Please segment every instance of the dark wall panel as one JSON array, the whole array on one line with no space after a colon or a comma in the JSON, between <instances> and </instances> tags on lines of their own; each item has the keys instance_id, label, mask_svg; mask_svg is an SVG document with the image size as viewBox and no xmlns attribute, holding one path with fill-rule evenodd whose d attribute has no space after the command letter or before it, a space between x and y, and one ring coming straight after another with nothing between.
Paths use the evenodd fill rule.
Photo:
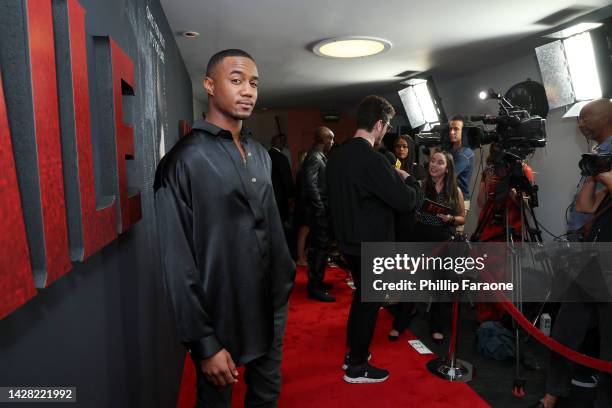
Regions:
<instances>
[{"instance_id":1,"label":"dark wall panel","mask_svg":"<svg viewBox=\"0 0 612 408\"><path fill-rule=\"evenodd\" d=\"M117 177L113 135L113 127L109 126L107 68L100 63L101 52L96 51L97 37L110 36L134 63L134 95L123 97L124 121L132 124L134 129L134 159L127 163L128 186L131 191L140 190L142 204L142 219L106 247L82 262L76 262L67 274L38 292L37 296L0 321L0 386L77 386L77 401L74 407L174 407L181 373L184 350L177 345L174 328L162 287L154 211L152 187L155 168L160 156L178 140L178 120L193 117L191 82L158 0L78 0L86 12L87 48L96 194L98 199L114 191ZM10 127L18 156L32 156L33 140L31 81L28 66L25 0L3 0L0 4L0 59ZM26 160L16 165L20 186L36 192L36 164ZM22 198L25 213L29 211L36 223L37 205ZM56 15L63 0L53 0ZM67 63L66 58L60 58L57 65ZM68 72L58 69L58 77Z\"/></svg>"}]
</instances>

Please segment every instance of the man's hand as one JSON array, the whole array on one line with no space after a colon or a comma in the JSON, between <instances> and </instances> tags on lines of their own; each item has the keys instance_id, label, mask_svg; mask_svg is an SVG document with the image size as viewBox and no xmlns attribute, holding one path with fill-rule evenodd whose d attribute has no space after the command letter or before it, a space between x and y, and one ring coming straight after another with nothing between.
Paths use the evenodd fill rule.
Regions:
<instances>
[{"instance_id":1,"label":"man's hand","mask_svg":"<svg viewBox=\"0 0 612 408\"><path fill-rule=\"evenodd\" d=\"M201 369L207 380L216 386L221 387L237 383L238 372L229 352L224 349L222 349L211 357L208 358L201 361Z\"/></svg>"},{"instance_id":2,"label":"man's hand","mask_svg":"<svg viewBox=\"0 0 612 408\"><path fill-rule=\"evenodd\" d=\"M596 180L599 181L608 187L612 185L612 170L610 171L605 172L597 174L595 177Z\"/></svg>"},{"instance_id":3,"label":"man's hand","mask_svg":"<svg viewBox=\"0 0 612 408\"><path fill-rule=\"evenodd\" d=\"M403 170L402 169L394 168L397 173L399 174L403 181L404 180L409 176L409 175L410 174Z\"/></svg>"}]
</instances>

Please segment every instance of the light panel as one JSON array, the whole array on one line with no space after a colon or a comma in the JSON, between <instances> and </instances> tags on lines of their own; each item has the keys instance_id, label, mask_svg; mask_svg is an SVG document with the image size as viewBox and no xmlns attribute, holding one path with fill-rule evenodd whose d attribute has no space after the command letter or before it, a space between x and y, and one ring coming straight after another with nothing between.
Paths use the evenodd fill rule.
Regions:
<instances>
[{"instance_id":1,"label":"light panel","mask_svg":"<svg viewBox=\"0 0 612 408\"><path fill-rule=\"evenodd\" d=\"M384 39L369 37L345 37L343 38L335 38L322 41L316 44L313 48L313 52L320 56L336 58L357 58L370 56L382 53L391 48L391 43Z\"/></svg>"},{"instance_id":2,"label":"light panel","mask_svg":"<svg viewBox=\"0 0 612 408\"><path fill-rule=\"evenodd\" d=\"M590 33L586 32L568 38L563 41L576 101L580 101L601 98L602 93L596 65Z\"/></svg>"}]
</instances>

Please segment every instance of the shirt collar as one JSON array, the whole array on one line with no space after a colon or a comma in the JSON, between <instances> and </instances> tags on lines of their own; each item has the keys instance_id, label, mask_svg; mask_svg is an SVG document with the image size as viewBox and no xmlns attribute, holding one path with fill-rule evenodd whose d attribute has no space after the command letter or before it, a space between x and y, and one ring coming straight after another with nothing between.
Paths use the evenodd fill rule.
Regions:
<instances>
[{"instance_id":1,"label":"shirt collar","mask_svg":"<svg viewBox=\"0 0 612 408\"><path fill-rule=\"evenodd\" d=\"M193 129L203 130L215 136L221 137L227 139L232 139L232 135L230 131L221 128L215 125L204 120L200 121L201 120L194 122ZM252 132L248 129L243 126L240 132L240 140L243 142L247 142L248 138L252 137Z\"/></svg>"},{"instance_id":2,"label":"shirt collar","mask_svg":"<svg viewBox=\"0 0 612 408\"><path fill-rule=\"evenodd\" d=\"M595 152L600 153L612 153L612 135L609 135L601 144L597 145L594 149Z\"/></svg>"}]
</instances>

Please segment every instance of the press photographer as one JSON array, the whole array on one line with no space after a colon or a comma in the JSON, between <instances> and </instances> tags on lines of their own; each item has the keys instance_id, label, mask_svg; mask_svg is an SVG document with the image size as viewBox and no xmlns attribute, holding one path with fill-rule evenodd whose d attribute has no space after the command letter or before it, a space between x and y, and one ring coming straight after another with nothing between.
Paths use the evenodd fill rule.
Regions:
<instances>
[{"instance_id":1,"label":"press photographer","mask_svg":"<svg viewBox=\"0 0 612 408\"><path fill-rule=\"evenodd\" d=\"M612 150L612 132L609 121L612 114L609 100L603 99L589 103L583 107L578 118L578 126L581 132L589 142L593 141L597 144L591 154L584 154L579 164L582 176L577 186L575 198L569 208L569 214L567 223L568 235L568 240L573 241L582 240L586 238L582 227L593 218L592 200L595 199L594 193L601 199L605 186L602 182L594 183L594 177L610 170ZM582 192L581 206L577 205Z\"/></svg>"},{"instance_id":2,"label":"press photographer","mask_svg":"<svg viewBox=\"0 0 612 408\"><path fill-rule=\"evenodd\" d=\"M589 242L612 242L612 207L610 203L610 191L612 191L612 172L605 165L605 157L601 160L595 160L590 155L580 163L583 174L570 218L571 225L583 240ZM579 350L582 345L589 330L597 326L599 330L599 359L612 360L612 302L573 302L562 304L553 328L552 337L561 343L575 350ZM578 127L586 138L598 143L594 150L598 156L611 153L612 133L612 102L607 99L600 99L591 102L583 107L578 118ZM570 394L574 364L559 354L551 353L549 370L546 385L546 395L533 407L550 408L556 406L559 397L566 397ZM600 408L612 406L612 375L603 372L598 375L596 395L594 406ZM594 175L598 170L607 170ZM594 269L586 272L595 273Z\"/></svg>"}]
</instances>

